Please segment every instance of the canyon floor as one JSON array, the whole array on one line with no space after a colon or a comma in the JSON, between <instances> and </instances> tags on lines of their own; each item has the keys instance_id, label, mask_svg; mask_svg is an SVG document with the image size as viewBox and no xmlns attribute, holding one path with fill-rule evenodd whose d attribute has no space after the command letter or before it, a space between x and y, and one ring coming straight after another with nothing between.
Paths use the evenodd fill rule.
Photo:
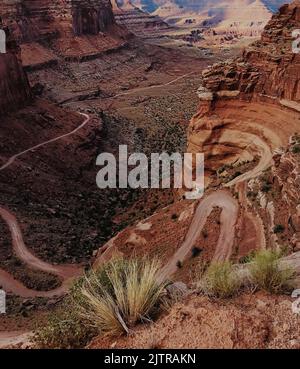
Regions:
<instances>
[{"instance_id":1,"label":"canyon floor","mask_svg":"<svg viewBox=\"0 0 300 369\"><path fill-rule=\"evenodd\" d=\"M110 51L89 59L58 59L57 63L46 66L25 65L35 98L32 104L6 117L0 131L0 180L3 186L0 196L0 276L4 287L8 292L8 314L0 318L0 339L3 346L22 341L26 335L46 319L48 312L58 308L71 281L85 270L103 264L114 255L158 257L163 265L160 275L162 279L183 282L190 292L184 301L178 303L148 328L138 326L129 338L114 341L101 338L93 340L92 347L243 347L299 347L299 316L292 315L290 298L245 290L241 297L227 301L209 299L192 292L199 266L215 261L231 260L242 267L245 260L256 249L275 248L289 255L282 261L295 266L300 273L299 252L300 248L299 171L299 79L295 73L299 68L299 60L288 51L283 57L282 51L290 40L289 29L300 20L297 5L282 8L277 20L274 16L273 32L265 31L263 38L233 61L226 60L241 51L231 39L226 47L211 44L211 50L186 45L142 42L136 38ZM165 190L98 190L95 182L97 171L95 162L98 154L104 151L117 154L120 143L128 145L129 152L205 152L206 190L204 198L190 202L179 191ZM283 47L273 42L279 27L286 30ZM199 329L205 336L192 334ZM23 47L23 57L27 58Z\"/></svg>"},{"instance_id":2,"label":"canyon floor","mask_svg":"<svg viewBox=\"0 0 300 369\"><path fill-rule=\"evenodd\" d=\"M38 81L43 81L47 87L46 92L32 105L8 117L2 130L2 155L0 176L6 188L1 193L1 244L0 263L4 286L10 288L24 297L8 296L8 315L0 320L0 331L28 330L37 324L37 317L43 318L49 308L56 306L57 299L48 299L64 289L62 282L65 276L58 272L60 263L79 263L78 270L90 264L93 253L119 230L144 218L175 200L172 191L142 191L136 196L126 192L100 195L95 186L96 168L94 164L97 152L106 150L114 153L120 143L128 144L132 151L161 152L165 150L184 152L186 145L186 128L197 107L198 100L196 91L201 81L201 73L207 66L228 56L223 55L205 57L200 51L196 56L194 51L184 52L172 48L143 46L144 53L135 45L113 57L109 56L78 66L83 69L88 66L84 76L77 70L79 83L75 90L67 79L56 81L52 76L61 73L60 69L34 71L29 75L32 86ZM97 96L88 79L96 77L91 72L100 63L109 64L113 58L116 64L114 69L104 74L103 90ZM85 112L92 118L88 121L74 113L66 114L67 110ZM17 233L13 248L11 234L16 227ZM24 248L15 253L21 236ZM59 106L54 107L43 98L55 100ZM50 263L45 269L32 264L43 263ZM100 210L94 204L100 201L103 205ZM26 123L25 129L20 130L20 125ZM86 248L78 245L86 243ZM62 80L65 88L60 86Z\"/></svg>"}]
</instances>

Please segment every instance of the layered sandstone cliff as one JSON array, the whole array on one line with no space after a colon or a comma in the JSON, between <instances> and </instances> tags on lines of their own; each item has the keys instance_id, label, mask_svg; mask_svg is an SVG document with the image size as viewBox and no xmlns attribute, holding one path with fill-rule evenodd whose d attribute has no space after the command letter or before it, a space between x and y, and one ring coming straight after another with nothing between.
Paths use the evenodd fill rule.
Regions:
<instances>
[{"instance_id":1,"label":"layered sandstone cliff","mask_svg":"<svg viewBox=\"0 0 300 369\"><path fill-rule=\"evenodd\" d=\"M237 95L244 99L251 99L256 95L265 95L278 100L285 99L300 102L300 87L299 83L300 75L300 55L292 52L292 31L300 28L300 4L298 1L289 5L285 5L280 9L279 13L274 16L265 28L260 41L253 44L245 50L241 58L229 62L217 64L203 73L203 86L200 90L199 96L201 100L208 98L212 100L218 97L230 96ZM208 91L208 95L201 94Z\"/></svg>"},{"instance_id":2,"label":"layered sandstone cliff","mask_svg":"<svg viewBox=\"0 0 300 369\"><path fill-rule=\"evenodd\" d=\"M265 142L271 151L280 146L286 145L291 135L299 130L300 100L300 55L292 52L293 30L300 28L300 4L298 0L291 4L283 6L266 27L260 40L246 49L241 57L230 61L217 64L203 72L203 83L198 92L200 100L199 111L192 121L189 131L190 150L199 152L208 151L207 164L208 173L214 172L223 164L252 160L257 155L266 157L267 147L262 148L264 143L254 144L257 136Z\"/></svg>"},{"instance_id":3,"label":"layered sandstone cliff","mask_svg":"<svg viewBox=\"0 0 300 369\"><path fill-rule=\"evenodd\" d=\"M7 38L6 47L6 53L0 54L0 115L10 112L22 106L31 99L31 94L29 84L21 63L20 56L20 50L15 41L9 33L8 28L4 28ZM3 28L3 27L0 22L0 28Z\"/></svg>"},{"instance_id":4,"label":"layered sandstone cliff","mask_svg":"<svg viewBox=\"0 0 300 369\"><path fill-rule=\"evenodd\" d=\"M300 96L300 55L292 51L293 31L300 28L300 2L295 0L292 4L281 7L279 12L274 16L264 30L261 39L246 49L240 58L214 65L203 72L203 82L198 91L200 102L198 112L193 118L189 127L189 139L188 151L193 152L205 152L205 159L207 184L211 183L234 189L246 212L237 225L240 234L239 245L245 254L254 243L246 241L247 227L251 218L255 223L256 234L262 223L264 228L257 246L299 248L299 195L299 170Z\"/></svg>"},{"instance_id":5,"label":"layered sandstone cliff","mask_svg":"<svg viewBox=\"0 0 300 369\"><path fill-rule=\"evenodd\" d=\"M159 37L167 31L171 30L172 28L158 16L149 14L149 13L138 8L132 5L130 1L126 0L120 1L113 0L112 2L114 15L117 23L125 27L134 34L139 37L148 38L152 38Z\"/></svg>"},{"instance_id":6,"label":"layered sandstone cliff","mask_svg":"<svg viewBox=\"0 0 300 369\"><path fill-rule=\"evenodd\" d=\"M27 67L36 66L42 66L54 63L62 56L68 58L84 58L91 55L98 55L99 53L114 49L123 45L127 36L127 31L116 24L112 10L111 4L109 0L20 0L12 1L4 0L4 4L0 8L0 15L6 25L9 25L15 37L21 45L23 65Z\"/></svg>"}]
</instances>

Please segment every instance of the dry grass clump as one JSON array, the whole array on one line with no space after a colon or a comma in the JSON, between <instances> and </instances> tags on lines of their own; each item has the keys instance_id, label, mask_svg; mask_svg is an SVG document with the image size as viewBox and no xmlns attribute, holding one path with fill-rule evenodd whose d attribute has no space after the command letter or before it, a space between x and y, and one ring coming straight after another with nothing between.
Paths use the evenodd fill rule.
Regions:
<instances>
[{"instance_id":1,"label":"dry grass clump","mask_svg":"<svg viewBox=\"0 0 300 369\"><path fill-rule=\"evenodd\" d=\"M288 291L292 288L292 280L295 275L294 269L286 267L281 267L279 264L280 258L282 257L282 253L277 251L271 250L263 250L256 253L253 258L252 263L249 264L250 276L250 280L253 285L258 288L269 292L275 294L279 294Z\"/></svg>"},{"instance_id":2,"label":"dry grass clump","mask_svg":"<svg viewBox=\"0 0 300 369\"><path fill-rule=\"evenodd\" d=\"M78 283L73 292L73 298L76 306L81 317L94 327L102 334L118 335L124 332L129 332L130 328L139 322L150 320L158 307L161 298L166 285L164 282L158 282L158 273L161 265L156 260L140 259L114 259L95 272L91 272L87 275Z\"/></svg>"},{"instance_id":3,"label":"dry grass clump","mask_svg":"<svg viewBox=\"0 0 300 369\"><path fill-rule=\"evenodd\" d=\"M218 298L229 298L235 295L239 290L241 286L241 283L239 278L233 267L233 263L225 261L227 262L215 262L210 265L203 274L197 286L201 292L208 296Z\"/></svg>"}]
</instances>

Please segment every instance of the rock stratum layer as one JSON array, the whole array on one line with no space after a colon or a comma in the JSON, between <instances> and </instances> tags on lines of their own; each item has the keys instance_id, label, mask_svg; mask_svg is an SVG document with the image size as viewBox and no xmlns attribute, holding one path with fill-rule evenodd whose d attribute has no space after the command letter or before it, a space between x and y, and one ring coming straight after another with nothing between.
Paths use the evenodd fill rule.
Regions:
<instances>
[{"instance_id":1,"label":"rock stratum layer","mask_svg":"<svg viewBox=\"0 0 300 369\"><path fill-rule=\"evenodd\" d=\"M154 38L159 37L165 32L171 29L171 27L159 17L148 13L132 5L128 0L123 2L114 0L112 3L113 5L113 10L115 17L117 23L125 27L134 34L140 37L147 38Z\"/></svg>"},{"instance_id":2,"label":"rock stratum layer","mask_svg":"<svg viewBox=\"0 0 300 369\"><path fill-rule=\"evenodd\" d=\"M4 0L3 4L0 8L0 16L5 24L9 26L21 47L23 65L27 67L38 66L43 66L46 64L55 63L59 57L79 59L97 55L109 50L117 48L124 44L128 32L116 24L112 10L110 0L24 0L8 1Z\"/></svg>"},{"instance_id":3,"label":"rock stratum layer","mask_svg":"<svg viewBox=\"0 0 300 369\"><path fill-rule=\"evenodd\" d=\"M216 64L203 72L203 83L198 92L200 103L198 114L193 118L189 131L190 141L190 150L200 152L209 152L207 163L209 169L217 169L221 162L225 163L243 160L247 160L257 154L258 146L253 144L257 135L266 142L271 150L287 144L290 136L299 130L300 96L300 55L292 52L292 32L300 27L300 3L296 1L281 8L278 14L274 15L262 34L261 40L256 42L246 49L241 57L227 62Z\"/></svg>"}]
</instances>

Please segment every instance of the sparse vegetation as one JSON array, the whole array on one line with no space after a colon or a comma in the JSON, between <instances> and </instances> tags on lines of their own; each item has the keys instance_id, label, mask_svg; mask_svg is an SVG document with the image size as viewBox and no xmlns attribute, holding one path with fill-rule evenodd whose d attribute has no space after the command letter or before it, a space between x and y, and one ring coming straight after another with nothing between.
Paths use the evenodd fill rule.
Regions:
<instances>
[{"instance_id":1,"label":"sparse vegetation","mask_svg":"<svg viewBox=\"0 0 300 369\"><path fill-rule=\"evenodd\" d=\"M208 234L207 230L203 230L202 233L202 235L204 239L208 238Z\"/></svg>"},{"instance_id":2,"label":"sparse vegetation","mask_svg":"<svg viewBox=\"0 0 300 369\"><path fill-rule=\"evenodd\" d=\"M137 323L143 321L147 321L152 318L155 311L159 304L165 286L165 282L158 282L157 278L160 265L156 260L138 259L124 260L126 259L115 259L103 266L96 272L91 272L79 281L75 287L72 296L80 317L86 321L101 334L117 335L128 331Z\"/></svg>"},{"instance_id":3,"label":"sparse vegetation","mask_svg":"<svg viewBox=\"0 0 300 369\"><path fill-rule=\"evenodd\" d=\"M249 263L254 259L255 255L255 250L251 250L248 254L240 258L239 261L240 264L245 264Z\"/></svg>"},{"instance_id":4,"label":"sparse vegetation","mask_svg":"<svg viewBox=\"0 0 300 369\"><path fill-rule=\"evenodd\" d=\"M63 349L84 347L92 338L98 334L118 335L129 331L136 323L143 321L149 321L158 311L163 300L163 292L166 286L165 282L158 282L157 277L160 265L156 260L138 259L127 260L121 259L114 259L96 271L91 271L75 283L65 304L60 310L50 315L48 322L45 326L36 330L33 339L34 344L40 348L58 348Z\"/></svg>"},{"instance_id":5,"label":"sparse vegetation","mask_svg":"<svg viewBox=\"0 0 300 369\"><path fill-rule=\"evenodd\" d=\"M283 233L285 231L285 227L283 225L279 224L275 226L274 229L274 233L276 234Z\"/></svg>"},{"instance_id":6,"label":"sparse vegetation","mask_svg":"<svg viewBox=\"0 0 300 369\"><path fill-rule=\"evenodd\" d=\"M270 250L263 250L256 253L250 265L250 274L251 282L258 288L275 294L279 294L291 289L291 281L294 275L294 271L290 268L283 268L279 266L279 261L282 256L281 252Z\"/></svg>"},{"instance_id":7,"label":"sparse vegetation","mask_svg":"<svg viewBox=\"0 0 300 369\"><path fill-rule=\"evenodd\" d=\"M194 258L198 256L202 253L203 250L200 248L195 246L194 248L193 246L192 253L192 257Z\"/></svg>"},{"instance_id":8,"label":"sparse vegetation","mask_svg":"<svg viewBox=\"0 0 300 369\"><path fill-rule=\"evenodd\" d=\"M177 261L176 265L178 269L181 269L183 267L183 263L181 261Z\"/></svg>"},{"instance_id":9,"label":"sparse vegetation","mask_svg":"<svg viewBox=\"0 0 300 369\"><path fill-rule=\"evenodd\" d=\"M173 215L172 213L171 219L173 220L177 220L178 218L178 216L175 212Z\"/></svg>"},{"instance_id":10,"label":"sparse vegetation","mask_svg":"<svg viewBox=\"0 0 300 369\"><path fill-rule=\"evenodd\" d=\"M292 152L293 154L297 154L300 153L300 145L298 144L294 146L293 145Z\"/></svg>"},{"instance_id":11,"label":"sparse vegetation","mask_svg":"<svg viewBox=\"0 0 300 369\"><path fill-rule=\"evenodd\" d=\"M47 324L43 327L36 329L32 338L32 342L37 348L46 349L72 349L83 348L97 333L94 329L79 317L72 301L68 298L61 308L50 314Z\"/></svg>"},{"instance_id":12,"label":"sparse vegetation","mask_svg":"<svg viewBox=\"0 0 300 369\"><path fill-rule=\"evenodd\" d=\"M262 192L267 193L272 189L272 184L268 183L270 182L266 182L262 184L261 189Z\"/></svg>"},{"instance_id":13,"label":"sparse vegetation","mask_svg":"<svg viewBox=\"0 0 300 369\"><path fill-rule=\"evenodd\" d=\"M213 297L220 298L229 298L233 296L237 293L241 286L240 281L235 271L231 262L222 262L218 263L212 263L207 269L198 283L198 287L200 291L206 295Z\"/></svg>"}]
</instances>

